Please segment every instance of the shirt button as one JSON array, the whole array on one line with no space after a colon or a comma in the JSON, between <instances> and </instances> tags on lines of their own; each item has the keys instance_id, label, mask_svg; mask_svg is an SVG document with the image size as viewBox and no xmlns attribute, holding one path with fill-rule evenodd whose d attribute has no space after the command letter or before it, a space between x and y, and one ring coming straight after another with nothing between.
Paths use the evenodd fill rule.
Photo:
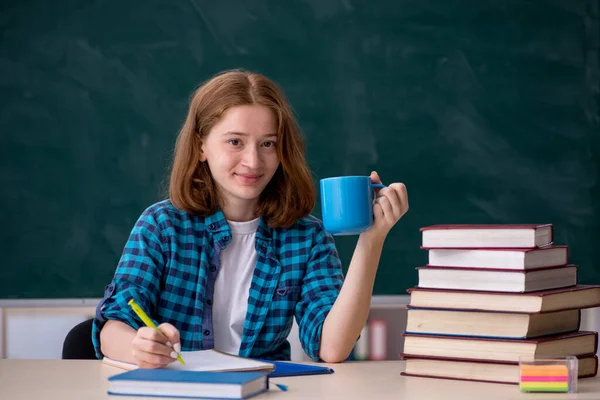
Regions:
<instances>
[{"instance_id":1,"label":"shirt button","mask_svg":"<svg viewBox=\"0 0 600 400\"><path fill-rule=\"evenodd\" d=\"M212 305L213 303L211 299L207 299L206 302L208 305Z\"/></svg>"},{"instance_id":2,"label":"shirt button","mask_svg":"<svg viewBox=\"0 0 600 400\"><path fill-rule=\"evenodd\" d=\"M211 335L210 334L210 330L204 330L204 332L203 332L205 336Z\"/></svg>"},{"instance_id":3,"label":"shirt button","mask_svg":"<svg viewBox=\"0 0 600 400\"><path fill-rule=\"evenodd\" d=\"M211 265L209 269L210 269L211 273L212 272L216 271L216 267L215 265Z\"/></svg>"},{"instance_id":4,"label":"shirt button","mask_svg":"<svg viewBox=\"0 0 600 400\"><path fill-rule=\"evenodd\" d=\"M216 227L214 223L212 223L207 227L211 230L214 230Z\"/></svg>"}]
</instances>

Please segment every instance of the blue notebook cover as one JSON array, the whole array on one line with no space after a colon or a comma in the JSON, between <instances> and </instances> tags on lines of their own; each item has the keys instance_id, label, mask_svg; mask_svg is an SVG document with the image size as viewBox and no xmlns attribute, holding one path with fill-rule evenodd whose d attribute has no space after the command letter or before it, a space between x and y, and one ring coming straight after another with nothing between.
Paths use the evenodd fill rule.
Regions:
<instances>
[{"instance_id":1,"label":"blue notebook cover","mask_svg":"<svg viewBox=\"0 0 600 400\"><path fill-rule=\"evenodd\" d=\"M125 380L144 381L174 382L187 383L204 383L227 384L236 384L241 385L260 377L268 375L269 371L259 372L214 372L161 369L149 369L139 368L134 370L112 376L107 379L111 381Z\"/></svg>"},{"instance_id":2,"label":"blue notebook cover","mask_svg":"<svg viewBox=\"0 0 600 400\"><path fill-rule=\"evenodd\" d=\"M146 369L141 368L112 376L108 378L109 382L158 382L166 384L163 388L168 388L168 383L187 384L201 384L232 385L242 386L258 379L264 378L265 384L261 389L245 397L246 398L253 397L268 390L269 385L268 380L269 371L245 372L213 372L160 369ZM165 393L159 395L148 391L148 389L143 389L136 393L125 393L111 387L107 394L114 395L145 396L158 397L200 398L220 398L214 396L214 392L211 396L204 396L201 389L195 391L193 395L178 395L174 392Z\"/></svg>"},{"instance_id":3,"label":"blue notebook cover","mask_svg":"<svg viewBox=\"0 0 600 400\"><path fill-rule=\"evenodd\" d=\"M301 364L281 361L263 360L257 360L271 363L275 366L274 370L270 372L269 377L271 378L284 377L308 375L326 374L330 374L334 372L334 370L326 366L320 366Z\"/></svg>"}]
</instances>

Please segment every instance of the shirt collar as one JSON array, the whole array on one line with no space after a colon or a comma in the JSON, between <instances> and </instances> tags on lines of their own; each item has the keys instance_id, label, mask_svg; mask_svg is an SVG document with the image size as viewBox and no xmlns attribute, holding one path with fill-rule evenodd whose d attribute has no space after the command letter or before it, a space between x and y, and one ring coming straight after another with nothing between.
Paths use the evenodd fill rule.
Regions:
<instances>
[{"instance_id":1,"label":"shirt collar","mask_svg":"<svg viewBox=\"0 0 600 400\"><path fill-rule=\"evenodd\" d=\"M205 224L208 231L212 233L216 233L224 231L230 231L230 228L228 224L222 211L219 209L214 213L205 218Z\"/></svg>"},{"instance_id":2,"label":"shirt collar","mask_svg":"<svg viewBox=\"0 0 600 400\"><path fill-rule=\"evenodd\" d=\"M214 213L205 218L205 223L207 228L209 232L214 233L225 232L230 235L231 233L231 229L221 209L219 209ZM272 232L272 228L268 226L268 225L264 218L260 216L260 219L256 234L256 239L267 242L271 241Z\"/></svg>"},{"instance_id":3,"label":"shirt collar","mask_svg":"<svg viewBox=\"0 0 600 400\"><path fill-rule=\"evenodd\" d=\"M256 235L257 240L266 241L264 242L270 243L271 239L272 228L270 228L264 218L265 217L260 217L260 220Z\"/></svg>"}]
</instances>

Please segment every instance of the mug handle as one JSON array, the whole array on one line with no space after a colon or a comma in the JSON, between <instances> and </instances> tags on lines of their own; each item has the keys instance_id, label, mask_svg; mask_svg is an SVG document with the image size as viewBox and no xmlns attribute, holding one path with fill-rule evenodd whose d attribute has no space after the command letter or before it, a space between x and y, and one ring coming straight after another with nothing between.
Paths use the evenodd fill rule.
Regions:
<instances>
[{"instance_id":1,"label":"mug handle","mask_svg":"<svg viewBox=\"0 0 600 400\"><path fill-rule=\"evenodd\" d=\"M379 188L383 188L387 187L386 185L382 184L371 183L371 187L372 189Z\"/></svg>"}]
</instances>

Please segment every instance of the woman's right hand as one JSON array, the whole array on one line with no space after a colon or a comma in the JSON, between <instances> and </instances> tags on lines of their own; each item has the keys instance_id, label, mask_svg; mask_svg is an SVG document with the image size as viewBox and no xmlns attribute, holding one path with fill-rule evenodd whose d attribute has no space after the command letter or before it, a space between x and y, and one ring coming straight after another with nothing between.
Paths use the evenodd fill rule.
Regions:
<instances>
[{"instance_id":1,"label":"woman's right hand","mask_svg":"<svg viewBox=\"0 0 600 400\"><path fill-rule=\"evenodd\" d=\"M177 329L173 325L166 323L162 323L157 329L146 327L141 327L137 332L132 342L132 354L139 368L161 368L166 366L176 360L177 354L181 352L180 335Z\"/></svg>"}]
</instances>

